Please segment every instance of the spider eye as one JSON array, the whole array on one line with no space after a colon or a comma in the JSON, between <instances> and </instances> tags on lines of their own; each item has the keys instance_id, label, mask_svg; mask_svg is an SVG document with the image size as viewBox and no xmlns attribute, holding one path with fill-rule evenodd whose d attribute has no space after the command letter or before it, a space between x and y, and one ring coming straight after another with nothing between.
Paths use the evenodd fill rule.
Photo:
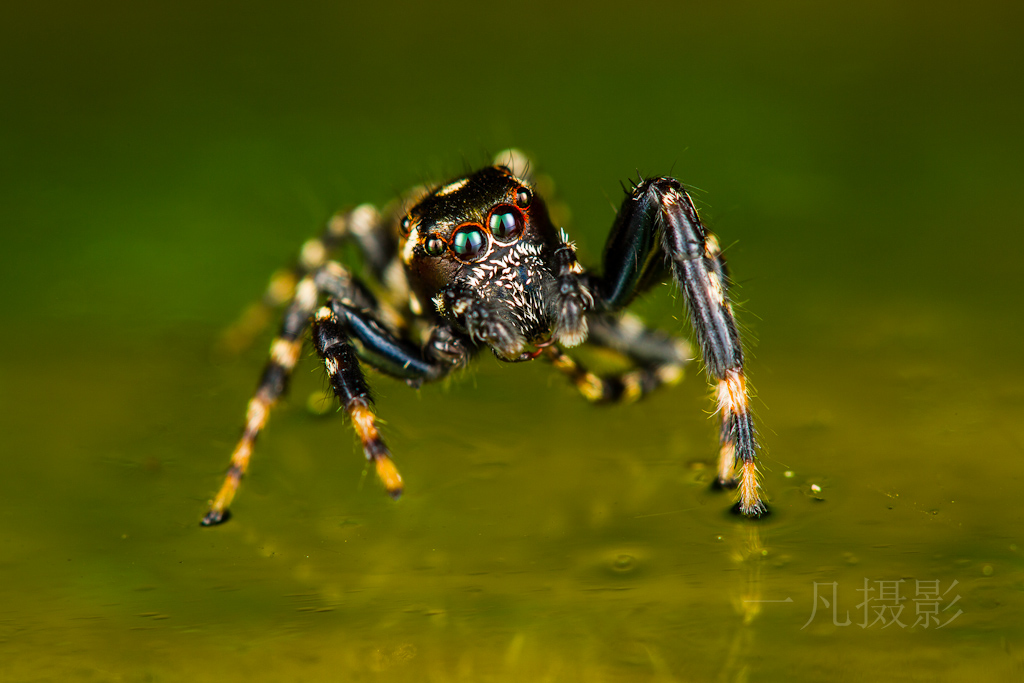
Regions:
<instances>
[{"instance_id":1,"label":"spider eye","mask_svg":"<svg viewBox=\"0 0 1024 683\"><path fill-rule=\"evenodd\" d=\"M407 215L408 216L403 217L400 223L400 229L402 236L408 236L410 232L411 224L411 217Z\"/></svg>"},{"instance_id":2,"label":"spider eye","mask_svg":"<svg viewBox=\"0 0 1024 683\"><path fill-rule=\"evenodd\" d=\"M494 210L489 219L489 227L492 234L496 239L507 240L517 237L521 231L523 226L523 221L522 214L512 207L506 206Z\"/></svg>"},{"instance_id":3,"label":"spider eye","mask_svg":"<svg viewBox=\"0 0 1024 683\"><path fill-rule=\"evenodd\" d=\"M460 228L452 235L450 242L450 246L455 255L461 259L466 260L474 260L480 257L486 250L487 244L485 234L479 225L468 225Z\"/></svg>"},{"instance_id":4,"label":"spider eye","mask_svg":"<svg viewBox=\"0 0 1024 683\"><path fill-rule=\"evenodd\" d=\"M445 245L444 241L440 238L432 235L428 237L425 241L424 247L426 252L429 256L439 256L444 251Z\"/></svg>"},{"instance_id":5,"label":"spider eye","mask_svg":"<svg viewBox=\"0 0 1024 683\"><path fill-rule=\"evenodd\" d=\"M516 197L516 205L522 208L527 208L531 203L533 195L530 189L522 186L517 192Z\"/></svg>"}]
</instances>

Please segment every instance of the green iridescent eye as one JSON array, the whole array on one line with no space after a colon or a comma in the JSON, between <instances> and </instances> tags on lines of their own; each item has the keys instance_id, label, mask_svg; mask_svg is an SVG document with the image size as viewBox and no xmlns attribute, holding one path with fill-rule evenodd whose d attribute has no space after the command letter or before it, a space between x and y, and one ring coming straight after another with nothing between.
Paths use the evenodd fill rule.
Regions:
<instances>
[{"instance_id":1,"label":"green iridescent eye","mask_svg":"<svg viewBox=\"0 0 1024 683\"><path fill-rule=\"evenodd\" d=\"M532 193L530 189L522 186L518 191L516 195L516 204L521 208L527 208L530 204L532 200Z\"/></svg>"},{"instance_id":2,"label":"green iridescent eye","mask_svg":"<svg viewBox=\"0 0 1024 683\"><path fill-rule=\"evenodd\" d=\"M425 240L424 249L429 256L438 256L444 251L445 245L444 241L438 237L434 236L430 236Z\"/></svg>"},{"instance_id":3,"label":"green iridescent eye","mask_svg":"<svg viewBox=\"0 0 1024 683\"><path fill-rule=\"evenodd\" d=\"M484 233L480 226L474 225L469 225L458 229L452 236L450 242L450 246L455 255L464 260L473 260L480 257L486 250L487 244L486 238Z\"/></svg>"},{"instance_id":4,"label":"green iridescent eye","mask_svg":"<svg viewBox=\"0 0 1024 683\"><path fill-rule=\"evenodd\" d=\"M511 206L506 206L495 209L492 213L489 220L489 227L491 232L494 237L500 240L508 240L517 237L521 231L523 226L523 219L521 213Z\"/></svg>"}]
</instances>

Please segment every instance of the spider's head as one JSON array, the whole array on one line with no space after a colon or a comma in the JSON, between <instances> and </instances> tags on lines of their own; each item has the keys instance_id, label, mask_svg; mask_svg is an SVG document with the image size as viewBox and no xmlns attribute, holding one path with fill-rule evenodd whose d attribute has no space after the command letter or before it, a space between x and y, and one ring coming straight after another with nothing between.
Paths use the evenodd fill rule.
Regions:
<instances>
[{"instance_id":1,"label":"spider's head","mask_svg":"<svg viewBox=\"0 0 1024 683\"><path fill-rule=\"evenodd\" d=\"M516 360L527 343L549 340L556 325L558 286L553 272L554 254L562 244L541 198L535 195L531 186L505 166L492 166L445 184L422 199L401 222L400 252L419 306L430 307L476 341L490 346L501 359Z\"/></svg>"}]
</instances>

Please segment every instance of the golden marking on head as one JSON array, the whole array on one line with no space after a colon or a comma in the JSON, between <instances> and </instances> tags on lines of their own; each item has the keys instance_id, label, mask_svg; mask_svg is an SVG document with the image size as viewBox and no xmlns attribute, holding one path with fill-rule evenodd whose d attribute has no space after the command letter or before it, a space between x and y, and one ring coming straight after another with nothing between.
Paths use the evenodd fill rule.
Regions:
<instances>
[{"instance_id":1,"label":"golden marking on head","mask_svg":"<svg viewBox=\"0 0 1024 683\"><path fill-rule=\"evenodd\" d=\"M463 178L444 186L435 192L435 196L442 197L455 193L467 185L470 180L467 178Z\"/></svg>"},{"instance_id":2,"label":"golden marking on head","mask_svg":"<svg viewBox=\"0 0 1024 683\"><path fill-rule=\"evenodd\" d=\"M271 360L290 371L294 367L298 359L301 348L301 340L295 340L291 341L279 338L276 338L272 344L270 354Z\"/></svg>"},{"instance_id":3,"label":"golden marking on head","mask_svg":"<svg viewBox=\"0 0 1024 683\"><path fill-rule=\"evenodd\" d=\"M333 316L333 311L327 306L323 306L315 313L314 320L317 322L322 322L331 319Z\"/></svg>"}]
</instances>

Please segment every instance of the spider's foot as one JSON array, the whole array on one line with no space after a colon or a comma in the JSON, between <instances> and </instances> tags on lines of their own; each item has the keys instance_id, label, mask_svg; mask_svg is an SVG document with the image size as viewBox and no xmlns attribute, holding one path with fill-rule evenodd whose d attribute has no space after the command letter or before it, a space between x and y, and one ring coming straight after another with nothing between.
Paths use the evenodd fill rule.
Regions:
<instances>
[{"instance_id":1,"label":"spider's foot","mask_svg":"<svg viewBox=\"0 0 1024 683\"><path fill-rule=\"evenodd\" d=\"M227 521L231 518L230 510L224 509L210 509L201 521L201 525L207 527L219 525Z\"/></svg>"},{"instance_id":2,"label":"spider's foot","mask_svg":"<svg viewBox=\"0 0 1024 683\"><path fill-rule=\"evenodd\" d=\"M397 500L402 494L404 487L402 479L397 469L391 459L386 456L378 456L375 460L376 471L387 492L392 498Z\"/></svg>"},{"instance_id":3,"label":"spider's foot","mask_svg":"<svg viewBox=\"0 0 1024 683\"><path fill-rule=\"evenodd\" d=\"M738 502L729 510L732 514L745 517L752 520L759 520L763 519L771 514L771 509L764 503L759 501L749 509L743 507L742 502Z\"/></svg>"}]
</instances>

